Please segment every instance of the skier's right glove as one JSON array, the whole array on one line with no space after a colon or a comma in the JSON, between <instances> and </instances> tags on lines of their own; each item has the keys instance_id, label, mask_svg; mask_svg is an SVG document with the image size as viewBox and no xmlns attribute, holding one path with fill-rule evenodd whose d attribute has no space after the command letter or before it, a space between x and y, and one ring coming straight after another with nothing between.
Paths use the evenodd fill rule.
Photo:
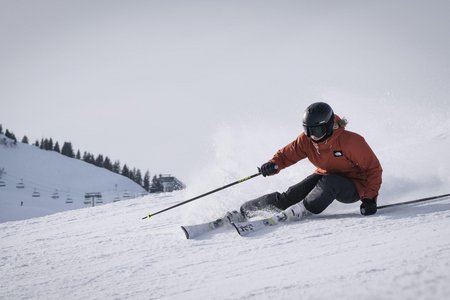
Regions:
<instances>
[{"instance_id":1,"label":"skier's right glove","mask_svg":"<svg viewBox=\"0 0 450 300\"><path fill-rule=\"evenodd\" d=\"M376 213L377 211L377 204L376 200L370 199L361 199L362 203L360 206L360 213L365 216L372 215Z\"/></svg>"},{"instance_id":2,"label":"skier's right glove","mask_svg":"<svg viewBox=\"0 0 450 300\"><path fill-rule=\"evenodd\" d=\"M261 173L264 177L276 174L278 170L278 167L275 163L271 162L266 162L268 163L264 163L260 168L260 171Z\"/></svg>"}]
</instances>

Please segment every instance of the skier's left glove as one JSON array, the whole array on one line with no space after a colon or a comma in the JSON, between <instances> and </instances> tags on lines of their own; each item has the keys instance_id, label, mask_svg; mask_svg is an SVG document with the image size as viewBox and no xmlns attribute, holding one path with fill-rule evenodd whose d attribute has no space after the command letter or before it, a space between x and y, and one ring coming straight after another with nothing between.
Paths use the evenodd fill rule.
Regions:
<instances>
[{"instance_id":1,"label":"skier's left glove","mask_svg":"<svg viewBox=\"0 0 450 300\"><path fill-rule=\"evenodd\" d=\"M376 199L368 199L366 198L361 200L362 202L362 204L360 206L360 213L365 216L372 215L376 213L377 211L377 204Z\"/></svg>"}]
</instances>

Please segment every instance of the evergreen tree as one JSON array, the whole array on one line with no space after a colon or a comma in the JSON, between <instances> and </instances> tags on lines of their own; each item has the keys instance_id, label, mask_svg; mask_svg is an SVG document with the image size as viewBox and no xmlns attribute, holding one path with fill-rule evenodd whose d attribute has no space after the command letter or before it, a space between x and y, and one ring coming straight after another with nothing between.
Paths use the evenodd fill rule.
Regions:
<instances>
[{"instance_id":1,"label":"evergreen tree","mask_svg":"<svg viewBox=\"0 0 450 300\"><path fill-rule=\"evenodd\" d=\"M136 168L133 168L133 170L130 170L129 178L133 181L135 181Z\"/></svg>"},{"instance_id":2,"label":"evergreen tree","mask_svg":"<svg viewBox=\"0 0 450 300\"><path fill-rule=\"evenodd\" d=\"M80 160L81 159L81 155L80 150L77 150L76 159Z\"/></svg>"},{"instance_id":3,"label":"evergreen tree","mask_svg":"<svg viewBox=\"0 0 450 300\"><path fill-rule=\"evenodd\" d=\"M75 156L73 151L72 144L69 142L64 142L63 146L61 150L61 154L62 154L69 157L74 158L74 156Z\"/></svg>"},{"instance_id":4,"label":"evergreen tree","mask_svg":"<svg viewBox=\"0 0 450 300\"><path fill-rule=\"evenodd\" d=\"M49 142L47 138L46 137L43 141L43 150L48 150L48 146Z\"/></svg>"},{"instance_id":5,"label":"evergreen tree","mask_svg":"<svg viewBox=\"0 0 450 300\"><path fill-rule=\"evenodd\" d=\"M95 164L95 159L93 155L94 154L88 153L87 152L85 162L89 163L90 164Z\"/></svg>"},{"instance_id":6,"label":"evergreen tree","mask_svg":"<svg viewBox=\"0 0 450 300\"><path fill-rule=\"evenodd\" d=\"M49 151L53 150L54 145L53 147L53 141L51 137L48 141L48 142L46 150L51 150Z\"/></svg>"},{"instance_id":7,"label":"evergreen tree","mask_svg":"<svg viewBox=\"0 0 450 300\"><path fill-rule=\"evenodd\" d=\"M53 149L54 151L60 153L61 152L60 147L58 142L56 142Z\"/></svg>"},{"instance_id":8,"label":"evergreen tree","mask_svg":"<svg viewBox=\"0 0 450 300\"><path fill-rule=\"evenodd\" d=\"M45 146L44 140L45 139L41 138L40 149L44 149L44 144Z\"/></svg>"},{"instance_id":9,"label":"evergreen tree","mask_svg":"<svg viewBox=\"0 0 450 300\"><path fill-rule=\"evenodd\" d=\"M6 130L5 135L6 137L12 139L16 144L17 140L13 132L12 132L7 129Z\"/></svg>"},{"instance_id":10,"label":"evergreen tree","mask_svg":"<svg viewBox=\"0 0 450 300\"><path fill-rule=\"evenodd\" d=\"M113 170L113 166L110 159L108 159L110 158L106 156L103 163L103 167L108 170L112 171Z\"/></svg>"},{"instance_id":11,"label":"evergreen tree","mask_svg":"<svg viewBox=\"0 0 450 300\"><path fill-rule=\"evenodd\" d=\"M39 142L37 139L34 144L34 146L39 147Z\"/></svg>"},{"instance_id":12,"label":"evergreen tree","mask_svg":"<svg viewBox=\"0 0 450 300\"><path fill-rule=\"evenodd\" d=\"M121 175L122 175L129 178L130 174L130 172L126 164L125 163L122 169Z\"/></svg>"},{"instance_id":13,"label":"evergreen tree","mask_svg":"<svg viewBox=\"0 0 450 300\"><path fill-rule=\"evenodd\" d=\"M3 128L1 124L0 125L0 134L3 134Z\"/></svg>"},{"instance_id":14,"label":"evergreen tree","mask_svg":"<svg viewBox=\"0 0 450 300\"><path fill-rule=\"evenodd\" d=\"M22 138L21 142L25 144L28 144L29 142L28 138L26 135Z\"/></svg>"},{"instance_id":15,"label":"evergreen tree","mask_svg":"<svg viewBox=\"0 0 450 300\"><path fill-rule=\"evenodd\" d=\"M143 182L141 171L138 169L137 168L135 175L134 181L141 186L143 185L142 180Z\"/></svg>"},{"instance_id":16,"label":"evergreen tree","mask_svg":"<svg viewBox=\"0 0 450 300\"><path fill-rule=\"evenodd\" d=\"M143 182L143 186L146 191L149 192L150 192L150 174L148 170L147 170L144 176Z\"/></svg>"},{"instance_id":17,"label":"evergreen tree","mask_svg":"<svg viewBox=\"0 0 450 300\"><path fill-rule=\"evenodd\" d=\"M120 161L116 160L113 165L113 167L112 171L118 174L120 174L121 167L120 165Z\"/></svg>"},{"instance_id":18,"label":"evergreen tree","mask_svg":"<svg viewBox=\"0 0 450 300\"><path fill-rule=\"evenodd\" d=\"M102 154L99 154L95 160L94 164L99 167L103 167L104 159Z\"/></svg>"}]
</instances>

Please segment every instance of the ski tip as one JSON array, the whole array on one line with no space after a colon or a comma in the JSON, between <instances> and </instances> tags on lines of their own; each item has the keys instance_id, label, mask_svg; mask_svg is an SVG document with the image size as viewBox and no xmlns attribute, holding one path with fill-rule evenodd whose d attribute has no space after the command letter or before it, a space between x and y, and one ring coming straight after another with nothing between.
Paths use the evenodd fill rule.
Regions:
<instances>
[{"instance_id":1,"label":"ski tip","mask_svg":"<svg viewBox=\"0 0 450 300\"><path fill-rule=\"evenodd\" d=\"M185 226L181 226L181 228L183 231L186 237L186 239L190 239L190 237L188 231L183 227Z\"/></svg>"}]
</instances>

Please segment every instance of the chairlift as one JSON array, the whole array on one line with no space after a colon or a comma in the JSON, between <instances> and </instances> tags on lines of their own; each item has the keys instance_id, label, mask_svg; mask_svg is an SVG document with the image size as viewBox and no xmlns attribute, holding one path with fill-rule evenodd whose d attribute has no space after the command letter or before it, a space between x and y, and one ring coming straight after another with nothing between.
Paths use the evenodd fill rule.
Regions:
<instances>
[{"instance_id":1,"label":"chairlift","mask_svg":"<svg viewBox=\"0 0 450 300\"><path fill-rule=\"evenodd\" d=\"M59 192L57 190L52 194L51 198L54 199L59 199Z\"/></svg>"},{"instance_id":2,"label":"chairlift","mask_svg":"<svg viewBox=\"0 0 450 300\"><path fill-rule=\"evenodd\" d=\"M25 186L23 182L23 180L19 181L16 185L16 188L21 189L25 188Z\"/></svg>"},{"instance_id":3,"label":"chairlift","mask_svg":"<svg viewBox=\"0 0 450 300\"><path fill-rule=\"evenodd\" d=\"M121 200L120 199L119 195L116 195L113 200L113 202L117 202Z\"/></svg>"},{"instance_id":4,"label":"chairlift","mask_svg":"<svg viewBox=\"0 0 450 300\"><path fill-rule=\"evenodd\" d=\"M128 191L125 191L123 194L123 198L130 198L131 196Z\"/></svg>"},{"instance_id":5,"label":"chairlift","mask_svg":"<svg viewBox=\"0 0 450 300\"><path fill-rule=\"evenodd\" d=\"M67 195L65 203L69 203L67 204L73 203L73 200L70 195Z\"/></svg>"},{"instance_id":6,"label":"chairlift","mask_svg":"<svg viewBox=\"0 0 450 300\"><path fill-rule=\"evenodd\" d=\"M41 196L40 195L40 194L35 188L32 194L32 197L36 198Z\"/></svg>"},{"instance_id":7,"label":"chairlift","mask_svg":"<svg viewBox=\"0 0 450 300\"><path fill-rule=\"evenodd\" d=\"M86 198L85 196L84 203L85 204L91 204L91 199L90 198Z\"/></svg>"},{"instance_id":8,"label":"chairlift","mask_svg":"<svg viewBox=\"0 0 450 300\"><path fill-rule=\"evenodd\" d=\"M5 181L0 180L0 187L5 187L6 185Z\"/></svg>"},{"instance_id":9,"label":"chairlift","mask_svg":"<svg viewBox=\"0 0 450 300\"><path fill-rule=\"evenodd\" d=\"M101 197L96 197L95 202L97 204L103 203L102 197L100 196Z\"/></svg>"}]
</instances>

